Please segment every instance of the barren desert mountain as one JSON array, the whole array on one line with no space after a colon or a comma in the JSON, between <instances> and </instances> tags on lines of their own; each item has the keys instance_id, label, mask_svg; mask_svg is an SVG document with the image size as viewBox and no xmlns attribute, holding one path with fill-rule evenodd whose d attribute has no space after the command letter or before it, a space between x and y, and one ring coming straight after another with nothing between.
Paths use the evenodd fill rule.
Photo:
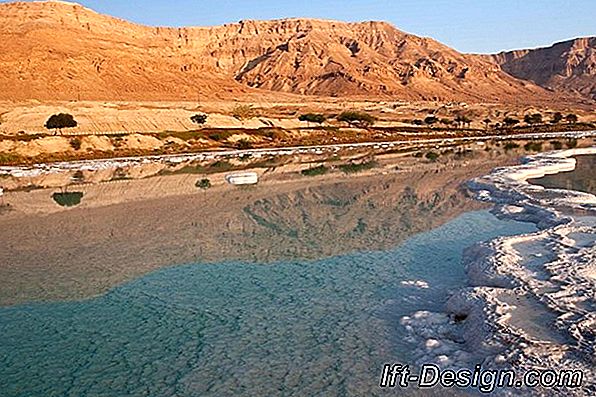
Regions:
<instances>
[{"instance_id":1,"label":"barren desert mountain","mask_svg":"<svg viewBox=\"0 0 596 397\"><path fill-rule=\"evenodd\" d=\"M233 98L252 93L283 93L326 96L371 96L410 100L514 102L547 101L554 99L553 94L531 82L518 79L503 71L499 65L487 57L462 54L434 40L405 33L384 22L349 23L306 19L294 19L267 21L247 21L215 27L167 28L142 26L99 14L75 3L51 2L21 2L0 4L0 99L17 100L29 99L50 100L194 100L198 97Z\"/></svg>"},{"instance_id":2,"label":"barren desert mountain","mask_svg":"<svg viewBox=\"0 0 596 397\"><path fill-rule=\"evenodd\" d=\"M521 50L499 53L492 57L506 72L520 79L530 80L543 87L560 91L564 90L577 92L586 97L596 98L596 37L584 37L557 43L549 47L527 50Z\"/></svg>"}]
</instances>

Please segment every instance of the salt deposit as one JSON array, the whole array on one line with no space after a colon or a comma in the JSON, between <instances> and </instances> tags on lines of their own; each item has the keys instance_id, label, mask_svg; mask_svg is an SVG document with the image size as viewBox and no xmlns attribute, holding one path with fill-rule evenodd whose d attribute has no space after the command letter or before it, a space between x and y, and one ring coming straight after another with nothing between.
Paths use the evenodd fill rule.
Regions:
<instances>
[{"instance_id":1,"label":"salt deposit","mask_svg":"<svg viewBox=\"0 0 596 397\"><path fill-rule=\"evenodd\" d=\"M447 300L446 313L420 313L402 318L402 323L419 347L418 353L419 362L433 362L449 368L469 368L480 362L487 368L514 368L520 375L531 369L582 370L584 374L584 385L577 389L524 390L524 394L535 394L584 396L596 394L596 248L596 196L579 192L540 188L528 183L528 179L574 169L576 155L596 154L596 147L553 152L526 157L521 165L497 169L489 175L470 181L469 188L478 199L495 203L494 213L499 217L534 222L541 230L531 234L501 238L469 247L463 255L470 287L456 293ZM579 217L567 215L578 210L588 215ZM500 392L513 394L520 391L510 390Z\"/></svg>"}]
</instances>

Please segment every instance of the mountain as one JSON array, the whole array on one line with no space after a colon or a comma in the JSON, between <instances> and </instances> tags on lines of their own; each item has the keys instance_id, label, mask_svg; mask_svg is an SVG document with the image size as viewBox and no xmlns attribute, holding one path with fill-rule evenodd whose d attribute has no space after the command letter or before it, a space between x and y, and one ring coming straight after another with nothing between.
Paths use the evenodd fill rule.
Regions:
<instances>
[{"instance_id":1,"label":"mountain","mask_svg":"<svg viewBox=\"0 0 596 397\"><path fill-rule=\"evenodd\" d=\"M561 42L545 48L521 50L502 52L491 57L496 62L508 73L520 79L530 80L543 87L558 91L567 91L576 92L585 97L589 97L596 100L596 37L585 37Z\"/></svg>"},{"instance_id":2,"label":"mountain","mask_svg":"<svg viewBox=\"0 0 596 397\"><path fill-rule=\"evenodd\" d=\"M328 96L360 96L415 100L518 102L560 100L543 88L505 73L497 63L483 56L462 54L434 40L405 33L384 22L349 23L306 19L292 19L268 21L247 21L215 27L172 28L142 26L99 14L75 3L51 2L21 2L0 4L0 99L77 100L194 100L198 98L237 98L243 95L262 95L276 93Z\"/></svg>"}]
</instances>

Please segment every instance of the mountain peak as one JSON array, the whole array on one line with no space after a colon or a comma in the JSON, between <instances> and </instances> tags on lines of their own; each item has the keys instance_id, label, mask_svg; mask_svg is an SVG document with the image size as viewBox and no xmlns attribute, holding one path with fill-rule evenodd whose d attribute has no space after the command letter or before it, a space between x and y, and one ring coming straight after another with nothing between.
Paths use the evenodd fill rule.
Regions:
<instances>
[{"instance_id":1,"label":"mountain peak","mask_svg":"<svg viewBox=\"0 0 596 397\"><path fill-rule=\"evenodd\" d=\"M552 90L576 92L585 97L590 97L596 100L596 37L581 37L555 43L549 47L545 47L533 49L504 52L491 56L505 71L518 78L528 80Z\"/></svg>"},{"instance_id":2,"label":"mountain peak","mask_svg":"<svg viewBox=\"0 0 596 397\"><path fill-rule=\"evenodd\" d=\"M434 40L404 33L385 21L345 22L305 18L290 18L267 21L246 20L221 26L177 28L144 26L96 13L77 4L52 1L48 2L0 4L0 70L1 98L8 99L164 100L196 98L198 91L204 97L236 96L248 92L276 92L306 95L388 97L409 100L470 101L493 101L549 100L553 95L534 84L517 79L506 73L494 62L481 56L462 54Z\"/></svg>"}]
</instances>

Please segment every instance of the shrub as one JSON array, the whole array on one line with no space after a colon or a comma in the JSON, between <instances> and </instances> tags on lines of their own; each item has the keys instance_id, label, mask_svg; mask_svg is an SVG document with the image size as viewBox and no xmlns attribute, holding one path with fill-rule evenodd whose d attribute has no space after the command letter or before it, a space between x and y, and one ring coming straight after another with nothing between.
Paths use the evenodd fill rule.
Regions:
<instances>
[{"instance_id":1,"label":"shrub","mask_svg":"<svg viewBox=\"0 0 596 397\"><path fill-rule=\"evenodd\" d=\"M436 161L439 157L440 155L438 153L431 151L426 153L425 157L431 161Z\"/></svg>"},{"instance_id":2,"label":"shrub","mask_svg":"<svg viewBox=\"0 0 596 397\"><path fill-rule=\"evenodd\" d=\"M574 114L568 114L565 118L568 123L576 123L578 120L578 116Z\"/></svg>"},{"instance_id":3,"label":"shrub","mask_svg":"<svg viewBox=\"0 0 596 397\"><path fill-rule=\"evenodd\" d=\"M542 150L542 142L529 142L524 145L524 149L527 151L535 151L537 152Z\"/></svg>"},{"instance_id":4,"label":"shrub","mask_svg":"<svg viewBox=\"0 0 596 397\"><path fill-rule=\"evenodd\" d=\"M520 147L520 145L514 142L506 142L504 146L504 148L507 152L508 151L512 149L515 149Z\"/></svg>"},{"instance_id":5,"label":"shrub","mask_svg":"<svg viewBox=\"0 0 596 397\"><path fill-rule=\"evenodd\" d=\"M311 123L321 124L325 122L327 118L322 114L308 113L306 114L300 115L298 119L301 121Z\"/></svg>"},{"instance_id":6,"label":"shrub","mask_svg":"<svg viewBox=\"0 0 596 397\"><path fill-rule=\"evenodd\" d=\"M352 163L340 165L339 168L341 171L347 174L353 173L357 173L362 171L371 169L377 166L377 162L374 160L364 162L360 163Z\"/></svg>"},{"instance_id":7,"label":"shrub","mask_svg":"<svg viewBox=\"0 0 596 397\"><path fill-rule=\"evenodd\" d=\"M240 139L236 144L236 148L242 150L252 149L253 147L253 145L249 140L245 139Z\"/></svg>"},{"instance_id":8,"label":"shrub","mask_svg":"<svg viewBox=\"0 0 596 397\"><path fill-rule=\"evenodd\" d=\"M253 117L254 117L254 111L252 107L252 105L247 105L237 104L232 110L232 116L237 119L243 121L241 120L249 119Z\"/></svg>"},{"instance_id":9,"label":"shrub","mask_svg":"<svg viewBox=\"0 0 596 397\"><path fill-rule=\"evenodd\" d=\"M222 171L228 170L233 168L233 165L227 161L223 160L219 160L209 165L209 168L213 170Z\"/></svg>"},{"instance_id":10,"label":"shrub","mask_svg":"<svg viewBox=\"0 0 596 397\"><path fill-rule=\"evenodd\" d=\"M216 140L214 141L219 141L223 139L223 136L221 134L216 132L217 133L212 133L208 135L209 139Z\"/></svg>"},{"instance_id":11,"label":"shrub","mask_svg":"<svg viewBox=\"0 0 596 397\"><path fill-rule=\"evenodd\" d=\"M554 140L550 142L553 148L553 149L557 150L561 150L563 146L562 142L561 142L557 140Z\"/></svg>"},{"instance_id":12,"label":"shrub","mask_svg":"<svg viewBox=\"0 0 596 397\"><path fill-rule=\"evenodd\" d=\"M204 114L196 114L192 116L191 115L190 120L194 123L200 125L201 125L205 124L208 118L208 115Z\"/></svg>"},{"instance_id":13,"label":"shrub","mask_svg":"<svg viewBox=\"0 0 596 397\"><path fill-rule=\"evenodd\" d=\"M577 147L578 142L577 139L573 138L569 138L571 139L567 139L566 142L565 141L567 147L571 149Z\"/></svg>"},{"instance_id":14,"label":"shrub","mask_svg":"<svg viewBox=\"0 0 596 397\"><path fill-rule=\"evenodd\" d=\"M69 143L72 148L77 151L81 149L82 142L80 138L76 137L76 138L71 139Z\"/></svg>"},{"instance_id":15,"label":"shrub","mask_svg":"<svg viewBox=\"0 0 596 397\"><path fill-rule=\"evenodd\" d=\"M336 119L341 122L345 122L352 126L362 127L364 128L373 125L376 120L375 118L367 113L363 112L353 111L343 111Z\"/></svg>"},{"instance_id":16,"label":"shrub","mask_svg":"<svg viewBox=\"0 0 596 397\"><path fill-rule=\"evenodd\" d=\"M329 168L324 165L319 165L319 166L307 169L301 171L301 174L305 176L314 176L323 175L329 172Z\"/></svg>"},{"instance_id":17,"label":"shrub","mask_svg":"<svg viewBox=\"0 0 596 397\"><path fill-rule=\"evenodd\" d=\"M195 184L196 187L201 189L205 190L211 187L212 186L210 181L208 178L205 178L198 180Z\"/></svg>"}]
</instances>

